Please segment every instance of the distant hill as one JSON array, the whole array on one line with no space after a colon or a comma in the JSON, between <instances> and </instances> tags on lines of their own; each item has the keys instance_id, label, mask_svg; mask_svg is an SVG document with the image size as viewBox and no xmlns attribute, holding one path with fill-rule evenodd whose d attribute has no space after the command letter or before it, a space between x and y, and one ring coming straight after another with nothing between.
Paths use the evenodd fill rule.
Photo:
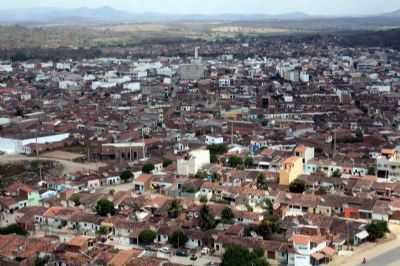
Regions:
<instances>
[{"instance_id":1,"label":"distant hill","mask_svg":"<svg viewBox=\"0 0 400 266\"><path fill-rule=\"evenodd\" d=\"M0 10L0 23L52 23L73 24L87 22L116 22L141 22L164 21L190 20L195 21L201 21L218 20L222 21L271 20L300 20L310 18L310 16L304 13L298 12L275 15L261 14L222 14L214 15L192 14L186 14L182 15L146 12L147 13L131 13L115 9L111 7L106 6L99 8L77 8L73 9L51 8L42 8L16 9Z\"/></svg>"},{"instance_id":2,"label":"distant hill","mask_svg":"<svg viewBox=\"0 0 400 266\"><path fill-rule=\"evenodd\" d=\"M97 23L119 23L142 22L200 21L222 21L226 22L255 21L263 21L270 22L283 21L292 22L316 20L322 22L332 20L339 20L341 19L361 21L372 18L376 20L400 19L400 10L384 14L359 17L353 17L349 16L345 17L313 16L300 12L287 13L274 15L270 14L247 14L225 13L212 15L198 14L183 14L181 15L150 12L140 13L135 13L126 11L118 10L108 6L98 8L76 8L72 9L58 8L38 8L16 9L0 10L0 23L5 24L13 24L17 23L24 24L34 23L39 24L74 24Z\"/></svg>"},{"instance_id":3,"label":"distant hill","mask_svg":"<svg viewBox=\"0 0 400 266\"><path fill-rule=\"evenodd\" d=\"M397 10L392 12L382 14L382 16L389 17L400 17L400 9Z\"/></svg>"}]
</instances>

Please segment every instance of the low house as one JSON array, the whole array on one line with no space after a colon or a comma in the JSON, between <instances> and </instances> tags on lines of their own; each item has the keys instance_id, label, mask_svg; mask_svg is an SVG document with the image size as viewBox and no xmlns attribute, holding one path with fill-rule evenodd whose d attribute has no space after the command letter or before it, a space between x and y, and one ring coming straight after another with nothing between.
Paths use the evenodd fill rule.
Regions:
<instances>
[{"instance_id":1,"label":"low house","mask_svg":"<svg viewBox=\"0 0 400 266\"><path fill-rule=\"evenodd\" d=\"M143 174L139 176L133 181L134 189L136 191L143 193L150 190L151 189L151 185L152 175L144 174Z\"/></svg>"}]
</instances>

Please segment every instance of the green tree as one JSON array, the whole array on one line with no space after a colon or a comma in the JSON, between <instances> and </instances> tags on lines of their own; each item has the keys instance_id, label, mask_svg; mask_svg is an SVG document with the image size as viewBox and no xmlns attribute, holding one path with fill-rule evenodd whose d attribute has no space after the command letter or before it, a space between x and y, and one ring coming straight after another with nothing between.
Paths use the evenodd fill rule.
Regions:
<instances>
[{"instance_id":1,"label":"green tree","mask_svg":"<svg viewBox=\"0 0 400 266\"><path fill-rule=\"evenodd\" d=\"M236 168L243 165L243 161L242 158L241 158L237 156L231 156L228 160L228 165L233 168Z\"/></svg>"},{"instance_id":2,"label":"green tree","mask_svg":"<svg viewBox=\"0 0 400 266\"><path fill-rule=\"evenodd\" d=\"M109 228L105 226L100 226L100 227L96 232L97 235L99 235L103 236L108 234L109 232Z\"/></svg>"},{"instance_id":3,"label":"green tree","mask_svg":"<svg viewBox=\"0 0 400 266\"><path fill-rule=\"evenodd\" d=\"M198 171L194 177L198 179L207 179L208 177L208 173L205 171Z\"/></svg>"},{"instance_id":4,"label":"green tree","mask_svg":"<svg viewBox=\"0 0 400 266\"><path fill-rule=\"evenodd\" d=\"M289 186L289 191L293 193L300 193L300 194L304 192L306 188L306 185L304 181L299 179L295 179Z\"/></svg>"},{"instance_id":5,"label":"green tree","mask_svg":"<svg viewBox=\"0 0 400 266\"><path fill-rule=\"evenodd\" d=\"M245 158L244 163L244 164L246 168L251 168L249 167L253 166L254 161L253 158L248 156L248 157Z\"/></svg>"},{"instance_id":6,"label":"green tree","mask_svg":"<svg viewBox=\"0 0 400 266\"><path fill-rule=\"evenodd\" d=\"M265 210L267 215L272 215L273 213L273 204L271 200L267 198L268 199L265 199L263 207Z\"/></svg>"},{"instance_id":7,"label":"green tree","mask_svg":"<svg viewBox=\"0 0 400 266\"><path fill-rule=\"evenodd\" d=\"M232 223L234 218L235 218L235 216L231 208L227 207L226 207L222 210L221 215L222 221L225 223Z\"/></svg>"},{"instance_id":8,"label":"green tree","mask_svg":"<svg viewBox=\"0 0 400 266\"><path fill-rule=\"evenodd\" d=\"M368 166L368 175L376 175L376 168L374 166L370 166L369 168Z\"/></svg>"},{"instance_id":9,"label":"green tree","mask_svg":"<svg viewBox=\"0 0 400 266\"><path fill-rule=\"evenodd\" d=\"M172 200L169 206L168 211L168 215L170 218L174 218L174 219L178 217L182 211L182 206L180 201L176 199L175 199L173 200Z\"/></svg>"},{"instance_id":10,"label":"green tree","mask_svg":"<svg viewBox=\"0 0 400 266\"><path fill-rule=\"evenodd\" d=\"M169 159L164 159L163 162L163 168L166 168L172 164L173 164L173 161Z\"/></svg>"},{"instance_id":11,"label":"green tree","mask_svg":"<svg viewBox=\"0 0 400 266\"><path fill-rule=\"evenodd\" d=\"M127 170L123 171L120 175L121 180L123 180L125 182L129 181L132 177L133 179L133 175L131 171Z\"/></svg>"},{"instance_id":12,"label":"green tree","mask_svg":"<svg viewBox=\"0 0 400 266\"><path fill-rule=\"evenodd\" d=\"M268 266L270 265L264 258L260 256L261 252L260 251L252 252L248 249L244 247L238 246L228 246L225 250L225 252L223 256L221 266Z\"/></svg>"},{"instance_id":13,"label":"green tree","mask_svg":"<svg viewBox=\"0 0 400 266\"><path fill-rule=\"evenodd\" d=\"M13 234L21 235L25 236L29 234L28 233L24 228L17 224L12 224L5 227L0 228L0 235L4 235Z\"/></svg>"},{"instance_id":14,"label":"green tree","mask_svg":"<svg viewBox=\"0 0 400 266\"><path fill-rule=\"evenodd\" d=\"M150 229L145 229L147 230L143 230L139 235L139 243L143 244L144 245L149 245L153 243L155 238L156 238L157 234L156 232Z\"/></svg>"},{"instance_id":15,"label":"green tree","mask_svg":"<svg viewBox=\"0 0 400 266\"><path fill-rule=\"evenodd\" d=\"M199 217L199 225L201 229L205 231L208 230L215 228L216 224L215 218L214 217L210 209L207 205L203 205L200 210Z\"/></svg>"},{"instance_id":16,"label":"green tree","mask_svg":"<svg viewBox=\"0 0 400 266\"><path fill-rule=\"evenodd\" d=\"M357 128L355 133L356 137L357 140L361 142L362 140L363 142L363 139L364 135L362 130L361 128Z\"/></svg>"},{"instance_id":17,"label":"green tree","mask_svg":"<svg viewBox=\"0 0 400 266\"><path fill-rule=\"evenodd\" d=\"M101 216L114 215L115 213L114 203L106 199L101 199L97 202L96 209L96 213Z\"/></svg>"},{"instance_id":18,"label":"green tree","mask_svg":"<svg viewBox=\"0 0 400 266\"><path fill-rule=\"evenodd\" d=\"M80 206L81 202L80 201L80 195L78 194L73 194L70 199L73 203L74 201L74 206Z\"/></svg>"},{"instance_id":19,"label":"green tree","mask_svg":"<svg viewBox=\"0 0 400 266\"><path fill-rule=\"evenodd\" d=\"M385 221L374 220L366 226L366 229L369 235L369 240L371 241L375 241L384 237L386 233L390 233L387 222Z\"/></svg>"},{"instance_id":20,"label":"green tree","mask_svg":"<svg viewBox=\"0 0 400 266\"><path fill-rule=\"evenodd\" d=\"M226 145L224 144L212 144L207 147L209 151L210 149L210 154L221 155L227 152L228 149Z\"/></svg>"},{"instance_id":21,"label":"green tree","mask_svg":"<svg viewBox=\"0 0 400 266\"><path fill-rule=\"evenodd\" d=\"M340 178L342 176L342 172L338 169L337 169L333 172L332 176L335 177Z\"/></svg>"},{"instance_id":22,"label":"green tree","mask_svg":"<svg viewBox=\"0 0 400 266\"><path fill-rule=\"evenodd\" d=\"M210 162L213 164L218 164L219 162L218 158L216 154L212 154L211 152L210 157Z\"/></svg>"},{"instance_id":23,"label":"green tree","mask_svg":"<svg viewBox=\"0 0 400 266\"><path fill-rule=\"evenodd\" d=\"M185 233L179 230L177 231L175 231L169 238L169 243L175 248L179 248L183 247L188 240L188 238Z\"/></svg>"},{"instance_id":24,"label":"green tree","mask_svg":"<svg viewBox=\"0 0 400 266\"><path fill-rule=\"evenodd\" d=\"M142 171L143 173L150 174L155 168L156 167L152 164L145 164L144 166L143 164Z\"/></svg>"},{"instance_id":25,"label":"green tree","mask_svg":"<svg viewBox=\"0 0 400 266\"><path fill-rule=\"evenodd\" d=\"M279 231L280 227L280 218L277 216L272 215L265 217L262 222L258 225L257 233L265 238L267 238L271 236L271 234L276 233Z\"/></svg>"},{"instance_id":26,"label":"green tree","mask_svg":"<svg viewBox=\"0 0 400 266\"><path fill-rule=\"evenodd\" d=\"M268 184L265 176L264 173L259 173L256 180L256 185L258 189L264 190L268 190Z\"/></svg>"}]
</instances>

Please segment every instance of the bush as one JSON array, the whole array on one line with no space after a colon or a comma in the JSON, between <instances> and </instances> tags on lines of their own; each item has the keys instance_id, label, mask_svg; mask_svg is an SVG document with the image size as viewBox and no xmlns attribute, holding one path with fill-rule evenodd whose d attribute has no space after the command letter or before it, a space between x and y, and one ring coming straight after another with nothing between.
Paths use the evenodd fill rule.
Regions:
<instances>
[{"instance_id":1,"label":"bush","mask_svg":"<svg viewBox=\"0 0 400 266\"><path fill-rule=\"evenodd\" d=\"M144 245L149 245L153 243L155 238L156 238L157 234L155 231L148 229L147 229L143 231L139 234L139 243L143 244Z\"/></svg>"}]
</instances>

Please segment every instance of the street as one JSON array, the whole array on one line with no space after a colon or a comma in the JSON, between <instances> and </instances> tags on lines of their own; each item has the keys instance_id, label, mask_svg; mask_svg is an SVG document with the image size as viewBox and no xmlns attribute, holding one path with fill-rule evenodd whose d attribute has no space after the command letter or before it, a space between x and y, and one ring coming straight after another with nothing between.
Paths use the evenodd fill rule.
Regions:
<instances>
[{"instance_id":1,"label":"street","mask_svg":"<svg viewBox=\"0 0 400 266\"><path fill-rule=\"evenodd\" d=\"M360 247L356 248L353 254L349 256L338 256L328 265L333 266L358 266L362 265L375 266L400 266L400 226L393 224L388 224L392 234L389 239L383 241L378 243L367 243ZM363 258L366 258L368 264L362 264Z\"/></svg>"}]
</instances>

